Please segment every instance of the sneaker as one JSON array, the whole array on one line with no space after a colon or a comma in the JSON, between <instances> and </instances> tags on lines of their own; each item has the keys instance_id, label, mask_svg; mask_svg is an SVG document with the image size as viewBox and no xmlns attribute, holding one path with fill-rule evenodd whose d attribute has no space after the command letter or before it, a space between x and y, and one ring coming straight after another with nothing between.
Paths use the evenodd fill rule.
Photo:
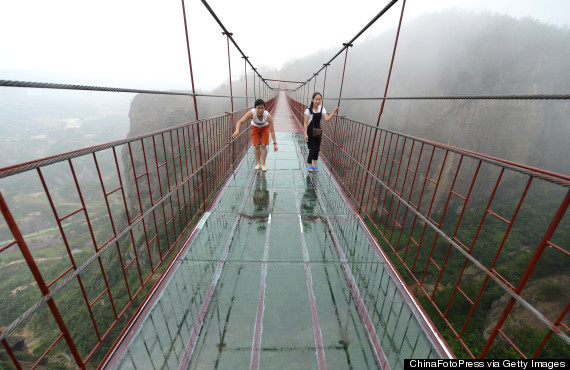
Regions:
<instances>
[{"instance_id":1,"label":"sneaker","mask_svg":"<svg viewBox=\"0 0 570 370\"><path fill-rule=\"evenodd\" d=\"M261 165L259 164L257 164L254 169L255 170L259 170L261 167Z\"/></svg>"},{"instance_id":2,"label":"sneaker","mask_svg":"<svg viewBox=\"0 0 570 370\"><path fill-rule=\"evenodd\" d=\"M266 172L267 170L267 168L263 165L261 165L261 168L263 172Z\"/></svg>"},{"instance_id":3,"label":"sneaker","mask_svg":"<svg viewBox=\"0 0 570 370\"><path fill-rule=\"evenodd\" d=\"M314 168L311 166L310 166L306 169L310 172L313 172Z\"/></svg>"},{"instance_id":4,"label":"sneaker","mask_svg":"<svg viewBox=\"0 0 570 370\"><path fill-rule=\"evenodd\" d=\"M318 172L319 170L319 168L315 166L314 168L313 166L313 171Z\"/></svg>"}]
</instances>

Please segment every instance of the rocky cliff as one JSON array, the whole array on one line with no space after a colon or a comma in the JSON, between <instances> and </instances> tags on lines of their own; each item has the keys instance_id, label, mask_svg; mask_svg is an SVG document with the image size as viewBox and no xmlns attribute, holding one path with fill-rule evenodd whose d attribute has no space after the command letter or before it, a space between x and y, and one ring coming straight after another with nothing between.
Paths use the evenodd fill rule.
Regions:
<instances>
[{"instance_id":1,"label":"rocky cliff","mask_svg":"<svg viewBox=\"0 0 570 370\"><path fill-rule=\"evenodd\" d=\"M530 19L517 20L503 15L479 14L454 11L446 11L427 15L403 25L387 96L433 96L567 94L570 90L570 48L562 46L570 44L570 30L549 25ZM380 127L411 135L566 174L570 173L570 124L570 102L566 100L542 101L514 100L388 100L380 121ZM378 36L357 41L349 51L342 93L342 97L382 97L384 92L394 40L395 29ZM371 101L342 101L340 114L364 123L376 125L382 101ZM336 49L289 63L281 70L282 75L297 80L307 78L307 71L299 68L317 69ZM325 105L331 107L337 104L344 60L339 57L329 67L326 80ZM317 91L322 89L324 72L317 79Z\"/></svg>"}]
</instances>

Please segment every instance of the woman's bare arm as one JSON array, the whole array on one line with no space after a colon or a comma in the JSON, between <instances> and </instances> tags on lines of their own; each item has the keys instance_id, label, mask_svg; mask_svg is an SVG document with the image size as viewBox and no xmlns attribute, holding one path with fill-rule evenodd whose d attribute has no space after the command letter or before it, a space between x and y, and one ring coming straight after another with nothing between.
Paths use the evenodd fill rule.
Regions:
<instances>
[{"instance_id":1,"label":"woman's bare arm","mask_svg":"<svg viewBox=\"0 0 570 370\"><path fill-rule=\"evenodd\" d=\"M270 130L271 135L273 140L274 146L274 151L277 151L278 149L276 142L276 138L273 120L271 114L268 114L267 120L269 124Z\"/></svg>"},{"instance_id":2,"label":"woman's bare arm","mask_svg":"<svg viewBox=\"0 0 570 370\"><path fill-rule=\"evenodd\" d=\"M250 110L236 123L236 129L232 135L233 138L236 138L239 134L240 127L242 123L249 119L252 119L253 117L252 111Z\"/></svg>"},{"instance_id":3,"label":"woman's bare arm","mask_svg":"<svg viewBox=\"0 0 570 370\"><path fill-rule=\"evenodd\" d=\"M335 114L339 111L339 107L336 107L330 115L326 113L324 115L325 120L328 122L334 115Z\"/></svg>"}]
</instances>

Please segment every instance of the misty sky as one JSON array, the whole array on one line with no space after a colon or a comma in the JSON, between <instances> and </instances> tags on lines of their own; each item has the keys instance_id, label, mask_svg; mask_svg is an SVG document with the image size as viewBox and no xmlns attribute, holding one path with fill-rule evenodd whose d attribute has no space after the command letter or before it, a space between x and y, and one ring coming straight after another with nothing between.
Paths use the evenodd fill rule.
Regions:
<instances>
[{"instance_id":1,"label":"misty sky","mask_svg":"<svg viewBox=\"0 0 570 370\"><path fill-rule=\"evenodd\" d=\"M79 0L34 0L22 1L0 0L0 79L81 84L101 86L158 89L191 89L182 13L181 0L101 0L94 2ZM227 0L208 0L210 5L246 54L265 78L288 78L264 71L278 68L285 62L305 56L322 49L340 49L387 4L388 0L330 0L326 1L286 0L279 1ZM220 28L199 0L185 0L196 88L207 91L228 79L227 44ZM570 23L570 0L407 0L404 18L406 22L422 14L452 8L507 14L517 17L533 17L543 22L567 27ZM362 37L362 39L396 26L402 4L401 0ZM230 43L233 79L244 73L244 61ZM316 71L307 71L308 78Z\"/></svg>"}]
</instances>

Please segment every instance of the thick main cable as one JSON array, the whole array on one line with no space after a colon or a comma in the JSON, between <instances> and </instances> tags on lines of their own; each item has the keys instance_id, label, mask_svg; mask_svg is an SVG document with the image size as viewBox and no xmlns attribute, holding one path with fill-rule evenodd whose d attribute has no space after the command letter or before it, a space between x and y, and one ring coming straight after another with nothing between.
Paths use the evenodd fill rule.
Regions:
<instances>
[{"instance_id":1,"label":"thick main cable","mask_svg":"<svg viewBox=\"0 0 570 370\"><path fill-rule=\"evenodd\" d=\"M168 91L160 90L138 89L110 87L94 86L70 84L45 83L41 82L19 81L9 80L0 80L0 87L10 87L33 88L58 89L65 90L80 90L87 91L110 92L118 92L133 93L167 95L203 97L226 98L246 98L246 96L208 94L194 93L179 91Z\"/></svg>"},{"instance_id":2,"label":"thick main cable","mask_svg":"<svg viewBox=\"0 0 570 370\"><path fill-rule=\"evenodd\" d=\"M150 94L174 95L195 96L199 95L185 92L168 91L154 90L142 89L120 88L110 87L64 84L51 83L18 81L8 80L0 80L0 86L7 87L41 88L52 89L75 90L111 92L139 93Z\"/></svg>"},{"instance_id":3,"label":"thick main cable","mask_svg":"<svg viewBox=\"0 0 570 370\"><path fill-rule=\"evenodd\" d=\"M412 96L382 97L366 97L332 98L322 98L326 100L364 101L377 100L570 100L570 94L546 94L518 95L512 94L510 95L458 95L436 96Z\"/></svg>"},{"instance_id":4,"label":"thick main cable","mask_svg":"<svg viewBox=\"0 0 570 370\"><path fill-rule=\"evenodd\" d=\"M141 89L136 89L116 87L107 87L71 84L62 84L38 82L7 80L0 80L0 87L44 88L49 89L76 90L107 92L117 92L166 95L223 98L246 98L246 96L192 93L179 91L172 91ZM458 95L436 96L406 96L384 97L355 97L333 98L324 98L324 100L358 101L397 100L570 100L570 94L531 94L521 95L511 94L509 95ZM275 80L266 79L269 81L279 81Z\"/></svg>"}]
</instances>

